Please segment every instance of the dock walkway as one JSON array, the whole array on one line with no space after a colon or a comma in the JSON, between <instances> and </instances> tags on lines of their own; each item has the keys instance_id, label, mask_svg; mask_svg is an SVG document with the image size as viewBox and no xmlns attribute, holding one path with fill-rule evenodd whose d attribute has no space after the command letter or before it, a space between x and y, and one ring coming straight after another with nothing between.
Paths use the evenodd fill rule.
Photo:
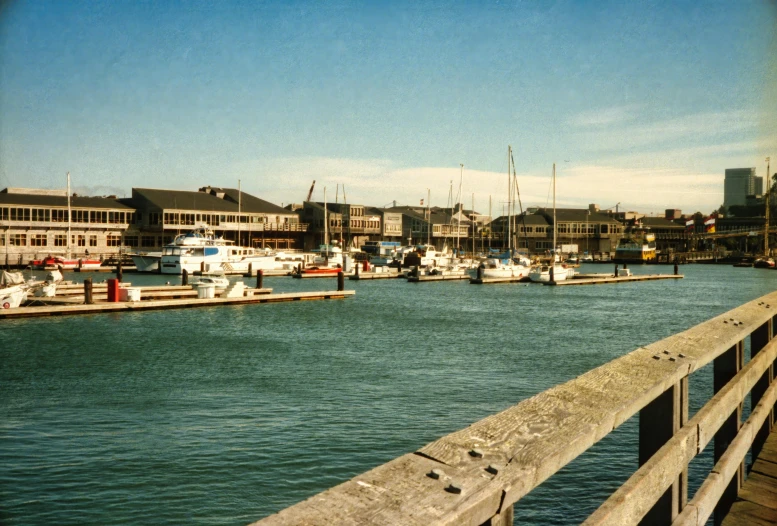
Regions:
<instances>
[{"instance_id":1,"label":"dock walkway","mask_svg":"<svg viewBox=\"0 0 777 526\"><path fill-rule=\"evenodd\" d=\"M761 526L777 524L777 431L773 430L766 441L747 478L739 492L737 500L733 505L723 521L721 526Z\"/></svg>"},{"instance_id":2,"label":"dock walkway","mask_svg":"<svg viewBox=\"0 0 777 526\"><path fill-rule=\"evenodd\" d=\"M545 282L544 285L559 286L589 285L606 284L643 281L669 279L682 279L684 275L664 274L656 274L654 275L637 275L617 277L613 276L600 278L591 278L569 279L552 283L550 282Z\"/></svg>"}]
</instances>

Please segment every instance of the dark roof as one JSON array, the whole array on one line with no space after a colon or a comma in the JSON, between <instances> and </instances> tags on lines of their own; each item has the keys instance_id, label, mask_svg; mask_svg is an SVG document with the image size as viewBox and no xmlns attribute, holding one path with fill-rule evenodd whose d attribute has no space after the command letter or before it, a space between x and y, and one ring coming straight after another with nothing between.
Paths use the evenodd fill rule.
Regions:
<instances>
[{"instance_id":1,"label":"dark roof","mask_svg":"<svg viewBox=\"0 0 777 526\"><path fill-rule=\"evenodd\" d=\"M559 222L578 222L582 223L586 221L600 223L619 223L615 219L606 214L599 212L591 212L587 209L578 209L556 208L556 220ZM545 216L548 221L552 221L553 215L553 209L541 208L536 212Z\"/></svg>"},{"instance_id":2,"label":"dark roof","mask_svg":"<svg viewBox=\"0 0 777 526\"><path fill-rule=\"evenodd\" d=\"M68 203L67 196L38 195L30 194L4 193L0 192L0 205L44 206L53 207L67 207ZM88 197L76 196L71 198L71 207L78 208L88 208L133 210L134 208L125 204L114 198L98 197Z\"/></svg>"},{"instance_id":3,"label":"dark roof","mask_svg":"<svg viewBox=\"0 0 777 526\"><path fill-rule=\"evenodd\" d=\"M290 211L237 189L227 188L215 188L209 187L210 192L200 191L187 191L140 188L133 188L133 198L140 196L144 198L161 209L197 210L206 211L255 213L278 214L288 215ZM224 197L218 197L216 193L223 193Z\"/></svg>"},{"instance_id":4,"label":"dark roof","mask_svg":"<svg viewBox=\"0 0 777 526\"><path fill-rule=\"evenodd\" d=\"M133 200L138 196L144 198L161 209L195 210L233 212L237 213L238 209L238 205L234 203L205 192L138 188L132 188Z\"/></svg>"},{"instance_id":5,"label":"dark roof","mask_svg":"<svg viewBox=\"0 0 777 526\"><path fill-rule=\"evenodd\" d=\"M248 213L284 214L288 214L289 210L279 206L237 189L228 188L223 190L225 193L225 199L227 198L237 204L240 198L241 211Z\"/></svg>"},{"instance_id":6,"label":"dark roof","mask_svg":"<svg viewBox=\"0 0 777 526\"><path fill-rule=\"evenodd\" d=\"M550 224L545 217L539 214L526 214L525 216L519 215L514 216L516 225L521 225L523 224L537 226L535 225L546 226ZM501 216L493 220L492 224L496 223L497 224L506 223L508 216Z\"/></svg>"},{"instance_id":7,"label":"dark roof","mask_svg":"<svg viewBox=\"0 0 777 526\"><path fill-rule=\"evenodd\" d=\"M639 220L643 226L653 228L664 228L685 229L685 226L664 218L658 217L644 217Z\"/></svg>"}]
</instances>

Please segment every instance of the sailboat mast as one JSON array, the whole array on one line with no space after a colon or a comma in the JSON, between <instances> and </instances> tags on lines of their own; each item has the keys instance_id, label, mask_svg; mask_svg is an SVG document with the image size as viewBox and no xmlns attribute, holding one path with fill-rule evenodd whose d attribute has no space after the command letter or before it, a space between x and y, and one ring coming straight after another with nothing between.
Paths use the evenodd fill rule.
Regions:
<instances>
[{"instance_id":1,"label":"sailboat mast","mask_svg":"<svg viewBox=\"0 0 777 526\"><path fill-rule=\"evenodd\" d=\"M770 191L771 187L770 172L770 157L766 158L767 165L766 182L765 203L765 223L764 246L764 253L765 257L769 257L769 233L770 211Z\"/></svg>"},{"instance_id":2,"label":"sailboat mast","mask_svg":"<svg viewBox=\"0 0 777 526\"><path fill-rule=\"evenodd\" d=\"M238 183L238 215L237 244L239 246L243 246L240 239L241 227L242 217L241 219L242 209L242 196L241 185L241 181L239 178Z\"/></svg>"},{"instance_id":3,"label":"sailboat mast","mask_svg":"<svg viewBox=\"0 0 777 526\"><path fill-rule=\"evenodd\" d=\"M67 196L68 218L68 223L67 246L67 259L71 259L71 195L70 174L71 173L67 172Z\"/></svg>"},{"instance_id":4,"label":"sailboat mast","mask_svg":"<svg viewBox=\"0 0 777 526\"><path fill-rule=\"evenodd\" d=\"M432 224L431 220L430 201L430 189L427 189L427 245L430 244Z\"/></svg>"},{"instance_id":5,"label":"sailboat mast","mask_svg":"<svg viewBox=\"0 0 777 526\"><path fill-rule=\"evenodd\" d=\"M463 163L460 163L461 170L460 175L460 182L457 200L460 208L459 213L457 217L457 223L456 246L456 253L459 258L461 256L459 248L460 246L459 238L460 234L460 229L461 215L463 206L461 205L462 197L463 167Z\"/></svg>"},{"instance_id":6,"label":"sailboat mast","mask_svg":"<svg viewBox=\"0 0 777 526\"><path fill-rule=\"evenodd\" d=\"M553 244L552 248L553 258L553 262L550 264L554 264L556 260L556 242L557 232L556 209L556 167L554 162L553 164L553 227Z\"/></svg>"},{"instance_id":7,"label":"sailboat mast","mask_svg":"<svg viewBox=\"0 0 777 526\"><path fill-rule=\"evenodd\" d=\"M326 191L326 187L324 187L324 245L328 245L328 220Z\"/></svg>"},{"instance_id":8,"label":"sailboat mast","mask_svg":"<svg viewBox=\"0 0 777 526\"><path fill-rule=\"evenodd\" d=\"M511 164L511 147L512 146L508 145L508 166L507 170L508 176L508 195L507 212L508 234L507 246L509 256L512 257L512 249L511 245L512 233L511 207L512 195L512 184L510 168Z\"/></svg>"}]
</instances>

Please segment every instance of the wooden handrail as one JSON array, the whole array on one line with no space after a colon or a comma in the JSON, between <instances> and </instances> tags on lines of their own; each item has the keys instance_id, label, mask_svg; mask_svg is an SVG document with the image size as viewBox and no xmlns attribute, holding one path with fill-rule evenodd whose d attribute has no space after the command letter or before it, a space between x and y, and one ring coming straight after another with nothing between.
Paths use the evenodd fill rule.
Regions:
<instances>
[{"instance_id":1,"label":"wooden handrail","mask_svg":"<svg viewBox=\"0 0 777 526\"><path fill-rule=\"evenodd\" d=\"M777 344L767 342L773 335L772 321L777 311L777 292L773 292L682 332L636 350L565 383L531 397L510 408L424 446L256 523L261 525L292 524L481 524L511 515L513 504L641 410L641 418L669 418L655 427L670 429L667 439L641 435L640 453L657 451L588 521L592 524L633 524L647 513L671 513L663 523L676 519L685 505L685 475L688 463L711 439L734 410L738 422L738 408L748 392L766 375L771 385L762 396L766 404L774 390L773 365ZM716 380L732 378L687 424L688 375L715 361ZM763 342L753 350L758 353L746 366L741 367L744 339L755 332ZM729 376L726 367L732 359L737 365ZM668 493L671 506L665 506Z\"/></svg>"}]
</instances>

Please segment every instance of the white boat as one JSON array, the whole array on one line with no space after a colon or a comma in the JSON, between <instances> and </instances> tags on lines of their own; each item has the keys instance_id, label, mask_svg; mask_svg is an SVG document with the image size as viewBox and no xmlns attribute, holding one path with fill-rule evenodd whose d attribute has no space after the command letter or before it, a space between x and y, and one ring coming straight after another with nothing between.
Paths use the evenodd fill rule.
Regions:
<instances>
[{"instance_id":1,"label":"white boat","mask_svg":"<svg viewBox=\"0 0 777 526\"><path fill-rule=\"evenodd\" d=\"M343 264L344 262L342 249L335 245L329 245L325 244L320 246L313 260L312 265L319 268L343 268Z\"/></svg>"},{"instance_id":2,"label":"white boat","mask_svg":"<svg viewBox=\"0 0 777 526\"><path fill-rule=\"evenodd\" d=\"M162 253L161 251L157 252L145 252L131 253L130 255L136 267L137 272L158 272Z\"/></svg>"},{"instance_id":3,"label":"white boat","mask_svg":"<svg viewBox=\"0 0 777 526\"><path fill-rule=\"evenodd\" d=\"M553 163L552 183L553 189L553 252L552 261L544 265L538 265L532 268L529 274L529 278L534 282L552 282L564 281L568 278L571 278L574 273L573 269L569 269L560 262L555 250L557 238L556 206L555 201L555 183L556 179L555 168L555 163ZM551 277L551 267L553 272Z\"/></svg>"},{"instance_id":4,"label":"white boat","mask_svg":"<svg viewBox=\"0 0 777 526\"><path fill-rule=\"evenodd\" d=\"M221 275L209 275L207 276L201 276L200 279L191 283L193 286L200 285L214 285L218 289L226 289L229 285L229 280L225 276Z\"/></svg>"},{"instance_id":5,"label":"white boat","mask_svg":"<svg viewBox=\"0 0 777 526\"><path fill-rule=\"evenodd\" d=\"M517 263L513 261L506 263L497 258L489 258L480 263L479 268L472 268L467 271L471 278L477 278L479 271L483 278L525 278L529 276L531 267L527 265Z\"/></svg>"},{"instance_id":6,"label":"white boat","mask_svg":"<svg viewBox=\"0 0 777 526\"><path fill-rule=\"evenodd\" d=\"M9 272L3 271L0 275L0 308L4 309L15 308L19 307L27 298L29 290L29 286L26 282L21 272Z\"/></svg>"}]
</instances>

